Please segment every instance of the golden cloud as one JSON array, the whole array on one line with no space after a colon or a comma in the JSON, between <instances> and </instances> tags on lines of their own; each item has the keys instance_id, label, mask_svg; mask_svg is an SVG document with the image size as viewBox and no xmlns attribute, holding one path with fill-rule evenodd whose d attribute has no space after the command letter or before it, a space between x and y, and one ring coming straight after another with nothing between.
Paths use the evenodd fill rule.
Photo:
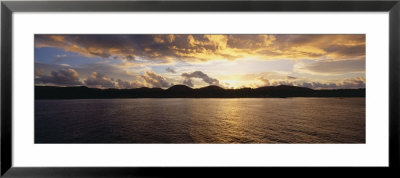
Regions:
<instances>
[{"instance_id":1,"label":"golden cloud","mask_svg":"<svg viewBox=\"0 0 400 178\"><path fill-rule=\"evenodd\" d=\"M357 35L272 35L258 35L254 34L246 35L237 34L233 35L218 35L208 34L204 35L196 34L191 35L179 34L167 34L163 35L35 35L35 48L49 47L60 48L66 51L77 53L83 56L93 58L91 57L113 58L133 62L137 59L152 61L156 60L165 62L177 61L194 62L225 59L226 60L234 60L244 58L257 58L261 60L288 59L296 60L301 59L341 61L342 60L365 60L365 35L361 34Z\"/></svg>"}]
</instances>

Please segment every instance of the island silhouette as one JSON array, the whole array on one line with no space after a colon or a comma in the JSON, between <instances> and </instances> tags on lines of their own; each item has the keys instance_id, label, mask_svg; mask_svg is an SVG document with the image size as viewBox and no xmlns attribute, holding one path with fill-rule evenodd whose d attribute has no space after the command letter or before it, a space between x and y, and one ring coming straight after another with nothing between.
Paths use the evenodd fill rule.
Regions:
<instances>
[{"instance_id":1,"label":"island silhouette","mask_svg":"<svg viewBox=\"0 0 400 178\"><path fill-rule=\"evenodd\" d=\"M118 98L274 98L297 97L365 97L365 88L353 89L319 89L317 90L303 87L283 85L275 86L268 86L256 88L225 89L218 86L212 85L200 88L192 88L185 85L175 85L167 89L157 88L149 88L145 87L129 89L109 89L89 88L85 86L66 87L52 86L35 86L35 99L95 99Z\"/></svg>"}]
</instances>

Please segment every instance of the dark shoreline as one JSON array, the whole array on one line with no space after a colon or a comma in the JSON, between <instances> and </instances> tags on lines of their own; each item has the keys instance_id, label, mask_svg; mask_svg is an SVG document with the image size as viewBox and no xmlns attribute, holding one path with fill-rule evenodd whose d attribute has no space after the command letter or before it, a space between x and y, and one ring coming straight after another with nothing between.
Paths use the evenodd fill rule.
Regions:
<instances>
[{"instance_id":1,"label":"dark shoreline","mask_svg":"<svg viewBox=\"0 0 400 178\"><path fill-rule=\"evenodd\" d=\"M155 88L146 88L146 87L131 89L107 89L89 88L84 86L72 87L42 86L35 86L35 99L108 99L141 98L280 98L303 97L365 97L365 88L355 89L343 89L321 90L314 90L309 88L283 85L277 86L271 86L256 88L226 89L216 86L211 86L195 89L189 87L184 85L175 85L167 89Z\"/></svg>"}]
</instances>

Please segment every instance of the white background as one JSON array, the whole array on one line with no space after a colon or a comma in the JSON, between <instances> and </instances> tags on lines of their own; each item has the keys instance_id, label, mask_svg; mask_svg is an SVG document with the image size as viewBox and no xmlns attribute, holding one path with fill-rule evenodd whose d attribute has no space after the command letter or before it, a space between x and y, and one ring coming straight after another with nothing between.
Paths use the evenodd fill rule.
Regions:
<instances>
[{"instance_id":1,"label":"white background","mask_svg":"<svg viewBox=\"0 0 400 178\"><path fill-rule=\"evenodd\" d=\"M14 13L13 28L13 166L20 167L31 166L61 167L75 166L214 166L388 166L388 13L247 13L208 13ZM34 37L36 33L67 34L177 34L181 33L190 34L218 33L223 34L348 34L366 34L366 82L367 93L366 102L366 144L34 144Z\"/></svg>"}]
</instances>

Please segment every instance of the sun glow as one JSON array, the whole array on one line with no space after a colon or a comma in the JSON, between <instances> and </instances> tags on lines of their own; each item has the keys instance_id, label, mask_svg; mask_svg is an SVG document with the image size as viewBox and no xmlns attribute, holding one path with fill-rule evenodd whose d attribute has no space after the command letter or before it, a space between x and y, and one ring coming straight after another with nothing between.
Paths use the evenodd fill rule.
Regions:
<instances>
[{"instance_id":1,"label":"sun glow","mask_svg":"<svg viewBox=\"0 0 400 178\"><path fill-rule=\"evenodd\" d=\"M254 88L270 85L296 85L314 88L326 87L331 88L365 88L365 35L272 35L254 34L250 35L228 34L171 34L159 35L142 34L135 35L35 35L35 68L37 75L35 80L36 84L67 86L77 85L94 86L100 88L138 88L143 87L166 88L181 84L194 88L215 85L226 88ZM77 73L73 75L69 71ZM96 73L98 77L91 75Z\"/></svg>"}]
</instances>

